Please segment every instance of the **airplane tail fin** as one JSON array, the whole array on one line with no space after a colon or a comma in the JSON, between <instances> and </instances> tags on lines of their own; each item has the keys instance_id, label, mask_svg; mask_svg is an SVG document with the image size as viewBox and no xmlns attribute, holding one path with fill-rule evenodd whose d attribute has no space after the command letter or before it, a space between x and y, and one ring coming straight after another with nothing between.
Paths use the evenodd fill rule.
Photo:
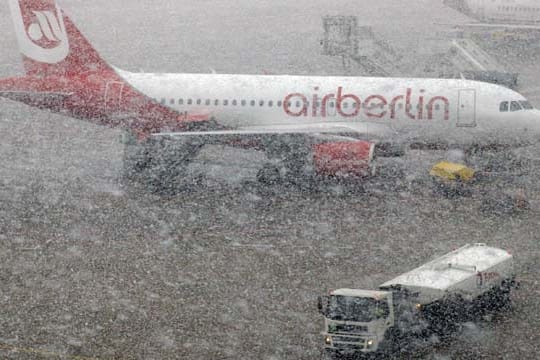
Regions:
<instances>
[{"instance_id":1,"label":"airplane tail fin","mask_svg":"<svg viewBox=\"0 0 540 360\"><path fill-rule=\"evenodd\" d=\"M27 76L42 77L56 76L63 77L94 71L111 70L110 66L105 62L71 21L58 6L55 0L8 0L19 46L23 59L25 69Z\"/></svg>"}]
</instances>

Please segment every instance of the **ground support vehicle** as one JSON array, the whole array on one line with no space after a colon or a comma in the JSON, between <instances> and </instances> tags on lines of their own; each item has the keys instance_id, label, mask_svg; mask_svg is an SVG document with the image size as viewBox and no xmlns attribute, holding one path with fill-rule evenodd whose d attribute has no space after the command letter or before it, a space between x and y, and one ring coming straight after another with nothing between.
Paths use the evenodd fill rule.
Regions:
<instances>
[{"instance_id":1,"label":"ground support vehicle","mask_svg":"<svg viewBox=\"0 0 540 360\"><path fill-rule=\"evenodd\" d=\"M319 311L324 317L324 354L328 357L335 358L351 356L358 357L374 357L395 356L401 352L409 352L418 346L424 345L452 333L458 328L460 323L473 320L486 313L506 308L510 305L510 292L515 283L512 255L507 251L482 244L469 244L382 284L378 290L340 289L331 291L328 296L319 297Z\"/></svg>"}]
</instances>

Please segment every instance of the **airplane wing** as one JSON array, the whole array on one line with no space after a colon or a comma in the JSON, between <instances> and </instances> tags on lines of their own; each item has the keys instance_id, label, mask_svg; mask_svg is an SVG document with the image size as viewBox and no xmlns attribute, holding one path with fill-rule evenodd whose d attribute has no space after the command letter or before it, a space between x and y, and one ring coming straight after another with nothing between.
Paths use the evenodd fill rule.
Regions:
<instances>
[{"instance_id":1,"label":"airplane wing","mask_svg":"<svg viewBox=\"0 0 540 360\"><path fill-rule=\"evenodd\" d=\"M351 123L331 122L323 123L300 124L288 125L274 125L249 127L232 130L202 131L171 132L165 133L158 133L151 135L154 137L168 137L172 138L191 137L214 137L268 135L291 134L347 134L363 136L374 136L378 137L391 136L394 132L388 125L384 124L364 122Z\"/></svg>"}]
</instances>

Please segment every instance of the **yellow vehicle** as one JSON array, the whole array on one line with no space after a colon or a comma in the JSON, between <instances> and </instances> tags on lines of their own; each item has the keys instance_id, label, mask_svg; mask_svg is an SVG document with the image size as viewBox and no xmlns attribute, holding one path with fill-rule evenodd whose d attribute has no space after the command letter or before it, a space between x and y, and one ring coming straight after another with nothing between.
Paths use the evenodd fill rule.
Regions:
<instances>
[{"instance_id":1,"label":"yellow vehicle","mask_svg":"<svg viewBox=\"0 0 540 360\"><path fill-rule=\"evenodd\" d=\"M461 164L444 161L438 163L431 169L430 174L432 176L443 180L456 181L468 182L473 180L475 173L473 169Z\"/></svg>"},{"instance_id":2,"label":"yellow vehicle","mask_svg":"<svg viewBox=\"0 0 540 360\"><path fill-rule=\"evenodd\" d=\"M431 170L430 173L434 180L435 190L446 196L457 196L470 195L472 192L468 185L473 182L475 175L475 171L471 168L464 165L445 161L437 163Z\"/></svg>"}]
</instances>

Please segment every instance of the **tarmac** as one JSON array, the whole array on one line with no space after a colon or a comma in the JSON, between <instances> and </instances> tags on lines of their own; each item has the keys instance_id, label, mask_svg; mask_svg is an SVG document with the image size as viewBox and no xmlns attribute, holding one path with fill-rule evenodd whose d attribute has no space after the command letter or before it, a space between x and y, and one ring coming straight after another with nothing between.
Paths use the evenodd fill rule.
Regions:
<instances>
[{"instance_id":1,"label":"tarmac","mask_svg":"<svg viewBox=\"0 0 540 360\"><path fill-rule=\"evenodd\" d=\"M317 312L316 297L339 287L374 288L385 281L464 244L482 242L512 251L521 287L514 292L512 311L469 324L447 342L410 356L420 359L535 359L540 350L540 248L539 165L535 162L520 175L509 177L516 188L524 188L531 203L529 210L506 213L482 211L483 197L446 198L434 193L425 173L444 153L408 152L403 160L407 172L395 180L383 177L366 182L357 189L335 185L309 192L292 186L257 187L252 183L260 153L208 147L192 167L193 173L203 174L205 181L173 197L157 196L137 187L121 186L122 152L120 132L0 99L0 357L11 359L312 359L321 356L323 319ZM419 0L406 6L387 0L371 6L366 2L348 1L335 5L325 2L235 2L234 7L226 2L153 1L143 5L125 1L61 2L102 54L115 65L131 70L208 72L207 66L222 72L260 73L269 66L276 73L338 73L340 60L318 56L317 38L322 30L321 16L351 10L370 19L379 30L397 46L415 45L429 27L423 20L434 12L442 18L451 11ZM0 13L0 46L4 49L17 49L7 12ZM6 77L21 68L16 50L2 52L1 74ZM532 88L539 82L537 67L526 65L522 74L522 86ZM401 20L386 27L380 8ZM534 160L538 153L533 146L523 155ZM402 42L395 37L401 25L406 35ZM499 189L491 183L484 190Z\"/></svg>"}]
</instances>

